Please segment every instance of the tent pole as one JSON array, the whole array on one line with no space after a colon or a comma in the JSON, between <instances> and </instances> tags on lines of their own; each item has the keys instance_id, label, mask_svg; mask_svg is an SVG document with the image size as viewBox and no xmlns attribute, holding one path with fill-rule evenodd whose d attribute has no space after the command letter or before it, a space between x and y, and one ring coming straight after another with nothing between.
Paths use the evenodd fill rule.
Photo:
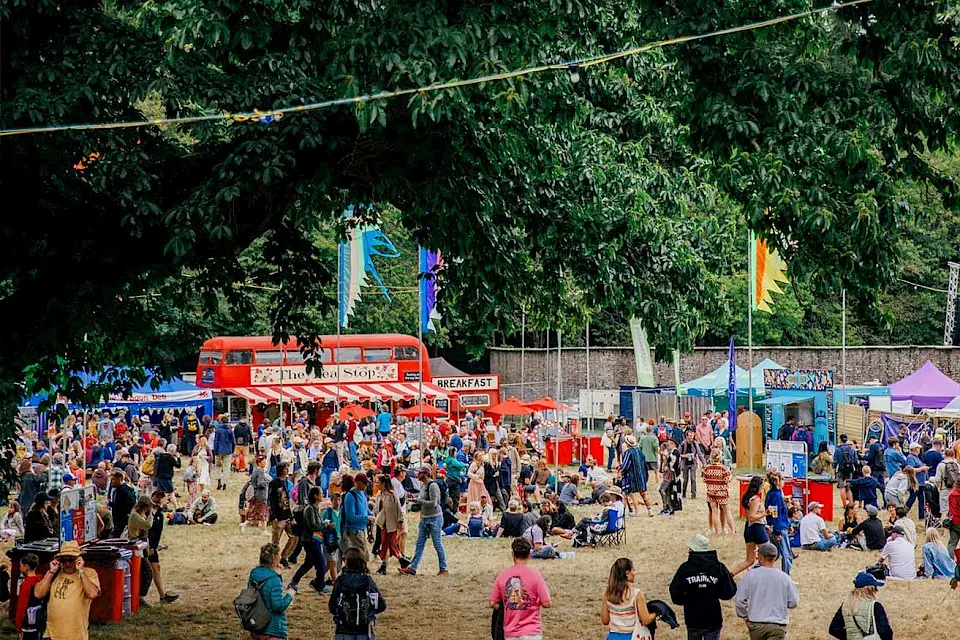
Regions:
<instances>
[{"instance_id":1,"label":"tent pole","mask_svg":"<svg viewBox=\"0 0 960 640\"><path fill-rule=\"evenodd\" d=\"M549 328L545 330L546 337L545 342L544 367L543 366L545 381L544 379L545 386L543 395L546 396L549 394L550 384L549 376L550 372L549 360L550 342Z\"/></svg>"},{"instance_id":2,"label":"tent pole","mask_svg":"<svg viewBox=\"0 0 960 640\"><path fill-rule=\"evenodd\" d=\"M748 435L748 458L751 469L753 465L753 453L754 439L752 431L752 419L754 411L753 370L754 365L753 352L752 313L755 295L755 244L753 232L748 230L748 349L749 368L748 373L748 404L751 417L751 429ZM736 416L731 416L730 420L735 424Z\"/></svg>"},{"instance_id":3,"label":"tent pole","mask_svg":"<svg viewBox=\"0 0 960 640\"><path fill-rule=\"evenodd\" d=\"M590 358L590 324L587 320L586 327L586 379L588 394L588 407L585 413L588 430L592 428L593 396L593 393L591 381Z\"/></svg>"},{"instance_id":4,"label":"tent pole","mask_svg":"<svg viewBox=\"0 0 960 640\"><path fill-rule=\"evenodd\" d=\"M521 336L521 363L520 367L521 381L520 400L525 401L525 334L526 320L525 307L522 307ZM503 398L504 401L507 398Z\"/></svg>"}]
</instances>

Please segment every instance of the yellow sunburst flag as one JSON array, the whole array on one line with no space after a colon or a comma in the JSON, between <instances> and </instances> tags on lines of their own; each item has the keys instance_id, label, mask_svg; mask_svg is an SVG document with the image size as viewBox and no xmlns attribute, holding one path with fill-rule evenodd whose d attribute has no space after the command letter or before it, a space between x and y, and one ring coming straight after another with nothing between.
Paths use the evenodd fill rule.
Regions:
<instances>
[{"instance_id":1,"label":"yellow sunburst flag","mask_svg":"<svg viewBox=\"0 0 960 640\"><path fill-rule=\"evenodd\" d=\"M788 284L789 280L786 275L787 266L776 250L769 250L765 239L754 238L752 256L753 263L751 273L752 298L753 308L771 313L773 312L770 306L773 302L773 293L784 293L778 283Z\"/></svg>"}]
</instances>

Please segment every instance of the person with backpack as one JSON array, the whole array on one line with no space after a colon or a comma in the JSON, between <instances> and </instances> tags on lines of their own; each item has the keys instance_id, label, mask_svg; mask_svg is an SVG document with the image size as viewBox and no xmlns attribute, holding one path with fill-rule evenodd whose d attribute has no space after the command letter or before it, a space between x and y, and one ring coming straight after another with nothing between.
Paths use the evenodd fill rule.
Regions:
<instances>
[{"instance_id":1,"label":"person with backpack","mask_svg":"<svg viewBox=\"0 0 960 640\"><path fill-rule=\"evenodd\" d=\"M354 486L344 494L342 514L341 538L340 547L343 552L352 547L360 549L366 558L367 552L366 534L369 523L369 506L366 491L368 480L367 475L361 472L354 475L353 482Z\"/></svg>"},{"instance_id":2,"label":"person with backpack","mask_svg":"<svg viewBox=\"0 0 960 640\"><path fill-rule=\"evenodd\" d=\"M868 638L875 638L881 640L892 640L894 635L884 608L876 599L877 589L884 586L884 582L878 580L872 575L864 571L858 574L853 581L854 588L845 603L840 606L832 620L829 629L829 635L840 640L860 640Z\"/></svg>"},{"instance_id":3,"label":"person with backpack","mask_svg":"<svg viewBox=\"0 0 960 640\"><path fill-rule=\"evenodd\" d=\"M420 521L415 554L410 565L399 569L402 574L415 575L426 544L427 537L431 538L439 559L439 577L448 575L446 556L442 540L442 518L441 505L443 501L443 483L432 479L432 472L429 466L421 466L417 472L417 477L422 485L417 502L420 513Z\"/></svg>"},{"instance_id":4,"label":"person with backpack","mask_svg":"<svg viewBox=\"0 0 960 640\"><path fill-rule=\"evenodd\" d=\"M840 501L842 506L850 506L854 505L853 494L849 484L850 480L856 475L858 463L858 456L854 448L848 441L848 436L842 433L839 438L840 442L834 454L837 484L839 488L839 493Z\"/></svg>"},{"instance_id":5,"label":"person with backpack","mask_svg":"<svg viewBox=\"0 0 960 640\"><path fill-rule=\"evenodd\" d=\"M936 471L933 477L935 483L939 488L939 494L940 512L944 518L949 510L949 496L955 485L960 484L960 464L957 459L956 453L953 447L943 450L943 459L936 467Z\"/></svg>"},{"instance_id":6,"label":"person with backpack","mask_svg":"<svg viewBox=\"0 0 960 640\"><path fill-rule=\"evenodd\" d=\"M335 626L335 640L374 640L374 628L377 615L386 610L387 604L385 599L369 573L365 557L359 548L349 548L344 553L344 573L335 580L332 593L328 603L328 608L333 618Z\"/></svg>"},{"instance_id":7,"label":"person with backpack","mask_svg":"<svg viewBox=\"0 0 960 640\"><path fill-rule=\"evenodd\" d=\"M281 554L279 546L274 543L267 543L260 548L259 565L251 570L248 580L247 587L234 602L242 627L249 632L253 640L285 640L288 636L286 611L294 601L295 591L291 589L284 591L279 570L281 566Z\"/></svg>"},{"instance_id":8,"label":"person with backpack","mask_svg":"<svg viewBox=\"0 0 960 640\"><path fill-rule=\"evenodd\" d=\"M310 504L309 495L311 489L316 486L321 467L317 461L311 461L307 464L305 475L298 480L291 494L291 498L296 506L293 513L294 518L293 529L294 534L298 536L298 541L288 560L291 564L297 564L300 552L303 548L301 535L303 531L302 518L303 509Z\"/></svg>"},{"instance_id":9,"label":"person with backpack","mask_svg":"<svg viewBox=\"0 0 960 640\"><path fill-rule=\"evenodd\" d=\"M325 592L324 579L326 564L322 541L323 529L323 524L320 511L320 505L323 498L321 488L313 486L308 491L308 498L309 504L301 509L301 532L299 538L300 544L304 549L306 557L304 563L297 569L287 588L297 592L299 582L306 573L312 568L316 570L316 577L309 584L320 596Z\"/></svg>"}]
</instances>

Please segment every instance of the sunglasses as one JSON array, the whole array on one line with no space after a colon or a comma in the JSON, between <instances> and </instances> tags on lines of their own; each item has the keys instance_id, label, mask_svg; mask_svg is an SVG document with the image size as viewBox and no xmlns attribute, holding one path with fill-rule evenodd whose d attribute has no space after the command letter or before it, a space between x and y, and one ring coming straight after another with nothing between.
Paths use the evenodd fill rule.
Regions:
<instances>
[{"instance_id":1,"label":"sunglasses","mask_svg":"<svg viewBox=\"0 0 960 640\"><path fill-rule=\"evenodd\" d=\"M62 563L76 562L78 558L74 556L65 557L60 557L56 558Z\"/></svg>"}]
</instances>

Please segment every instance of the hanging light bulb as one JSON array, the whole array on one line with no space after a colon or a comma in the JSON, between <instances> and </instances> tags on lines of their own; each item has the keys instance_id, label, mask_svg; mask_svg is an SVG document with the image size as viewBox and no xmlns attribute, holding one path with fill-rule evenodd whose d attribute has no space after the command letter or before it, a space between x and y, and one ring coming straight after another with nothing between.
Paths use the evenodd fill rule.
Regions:
<instances>
[{"instance_id":1,"label":"hanging light bulb","mask_svg":"<svg viewBox=\"0 0 960 640\"><path fill-rule=\"evenodd\" d=\"M574 84L578 83L580 79L579 68L577 64L572 64L568 66L568 69L571 83Z\"/></svg>"}]
</instances>

